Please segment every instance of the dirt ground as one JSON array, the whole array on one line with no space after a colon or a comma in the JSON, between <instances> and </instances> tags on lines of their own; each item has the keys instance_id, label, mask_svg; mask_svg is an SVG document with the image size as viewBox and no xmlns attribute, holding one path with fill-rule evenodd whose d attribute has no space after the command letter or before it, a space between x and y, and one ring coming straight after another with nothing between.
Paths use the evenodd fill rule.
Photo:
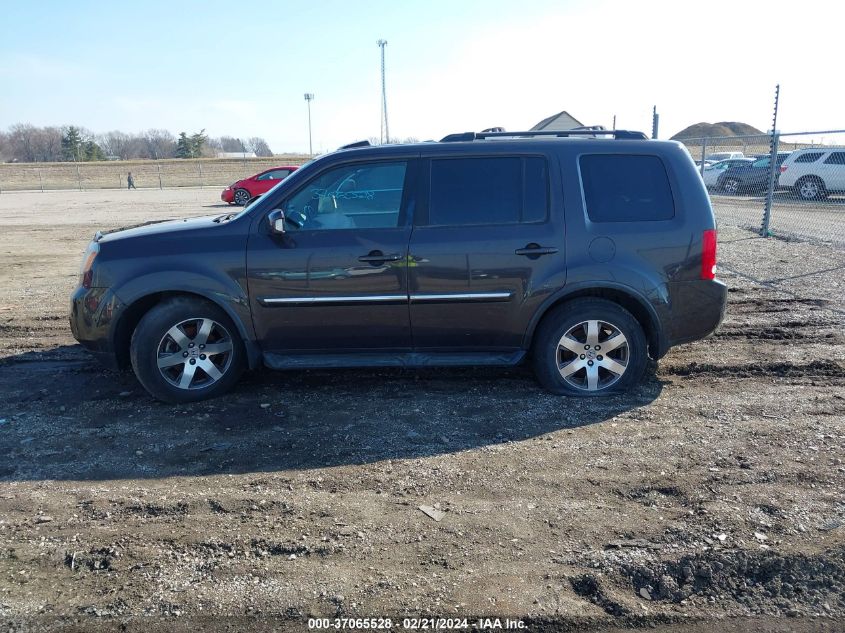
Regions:
<instances>
[{"instance_id":1,"label":"dirt ground","mask_svg":"<svg viewBox=\"0 0 845 633\"><path fill-rule=\"evenodd\" d=\"M83 250L93 231L153 219L222 212L215 190L0 194L0 624L11 630L224 630L306 628L308 617L391 617L397 629L405 616L521 618L530 630L614 630L652 625L661 631L842 631L845 623L845 349L841 288L845 254L808 244L755 238L745 231L721 227L720 264L731 291L727 320L715 337L675 349L649 369L645 383L629 394L598 400L559 398L541 391L527 369L342 370L251 374L226 398L177 408L151 400L130 374L105 372L72 341L66 312ZM444 515L436 522L418 507L438 508Z\"/></svg>"}]
</instances>

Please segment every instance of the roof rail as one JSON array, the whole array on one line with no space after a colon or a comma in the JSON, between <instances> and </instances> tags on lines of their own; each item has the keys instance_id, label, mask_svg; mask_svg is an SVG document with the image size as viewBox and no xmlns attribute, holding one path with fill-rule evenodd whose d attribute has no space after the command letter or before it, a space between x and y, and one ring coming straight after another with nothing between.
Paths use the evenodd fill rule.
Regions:
<instances>
[{"instance_id":1,"label":"roof rail","mask_svg":"<svg viewBox=\"0 0 845 633\"><path fill-rule=\"evenodd\" d=\"M368 147L372 145L368 140L363 140L344 145L338 148L340 150L357 148L364 147Z\"/></svg>"},{"instance_id":2,"label":"roof rail","mask_svg":"<svg viewBox=\"0 0 845 633\"><path fill-rule=\"evenodd\" d=\"M589 136L611 136L616 139L628 139L643 140L649 138L643 133L638 131L620 130L576 129L578 130L546 131L490 132L470 132L450 134L442 138L440 142L454 142L471 141L489 138L526 137L539 137L543 136L550 137Z\"/></svg>"}]
</instances>

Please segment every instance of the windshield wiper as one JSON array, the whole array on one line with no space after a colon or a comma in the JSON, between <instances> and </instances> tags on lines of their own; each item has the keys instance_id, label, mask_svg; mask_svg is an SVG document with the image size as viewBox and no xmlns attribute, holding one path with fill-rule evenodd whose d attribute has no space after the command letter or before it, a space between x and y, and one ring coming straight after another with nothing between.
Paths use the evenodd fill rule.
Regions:
<instances>
[{"instance_id":1,"label":"windshield wiper","mask_svg":"<svg viewBox=\"0 0 845 633\"><path fill-rule=\"evenodd\" d=\"M214 222L218 223L227 221L231 219L239 213L237 212L231 212L233 213L224 214L213 219Z\"/></svg>"}]
</instances>

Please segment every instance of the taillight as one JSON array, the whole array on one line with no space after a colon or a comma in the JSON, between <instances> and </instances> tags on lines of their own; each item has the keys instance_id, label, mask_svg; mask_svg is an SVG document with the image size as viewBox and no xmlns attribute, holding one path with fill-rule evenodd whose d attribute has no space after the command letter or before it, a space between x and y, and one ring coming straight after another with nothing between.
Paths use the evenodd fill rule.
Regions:
<instances>
[{"instance_id":1,"label":"taillight","mask_svg":"<svg viewBox=\"0 0 845 633\"><path fill-rule=\"evenodd\" d=\"M787 170L787 166L783 165L781 165L780 168L780 172L783 173Z\"/></svg>"},{"instance_id":2,"label":"taillight","mask_svg":"<svg viewBox=\"0 0 845 633\"><path fill-rule=\"evenodd\" d=\"M701 278L705 280L711 280L715 278L716 257L717 245L717 231L713 229L703 231L702 242Z\"/></svg>"},{"instance_id":3,"label":"taillight","mask_svg":"<svg viewBox=\"0 0 845 633\"><path fill-rule=\"evenodd\" d=\"M80 271L80 283L84 289L89 289L92 287L93 277L93 264L96 257L99 252L99 244L96 242L91 242L86 251Z\"/></svg>"}]
</instances>

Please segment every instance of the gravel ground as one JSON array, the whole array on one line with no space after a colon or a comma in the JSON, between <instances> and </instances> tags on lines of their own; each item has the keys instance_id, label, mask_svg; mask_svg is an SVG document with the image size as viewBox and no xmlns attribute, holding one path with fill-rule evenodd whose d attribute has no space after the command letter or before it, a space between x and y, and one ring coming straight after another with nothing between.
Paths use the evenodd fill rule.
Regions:
<instances>
[{"instance_id":1,"label":"gravel ground","mask_svg":"<svg viewBox=\"0 0 845 633\"><path fill-rule=\"evenodd\" d=\"M83 250L92 232L144 220L221 212L214 190L0 194L0 549L0 626L49 630L231 630L304 625L307 616L491 616L521 618L534 630L620 630L634 626L657 626L660 631L836 631L845 626L845 379L841 273L818 272L845 265L843 253L819 245L753 238L748 232L720 227L723 278L731 285L729 313L721 330L707 340L677 348L648 371L645 383L627 395L598 400L563 399L541 392L526 368L253 372L226 398L177 408L152 401L129 374L104 372L71 340L66 306Z\"/></svg>"}]
</instances>

